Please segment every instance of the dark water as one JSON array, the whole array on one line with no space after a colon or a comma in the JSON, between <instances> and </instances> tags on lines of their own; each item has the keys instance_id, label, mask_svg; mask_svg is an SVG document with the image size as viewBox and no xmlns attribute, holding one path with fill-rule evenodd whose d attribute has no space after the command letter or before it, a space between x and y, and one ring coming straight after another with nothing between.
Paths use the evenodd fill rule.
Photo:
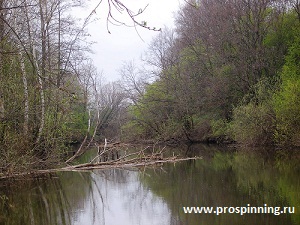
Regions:
<instances>
[{"instance_id":1,"label":"dark water","mask_svg":"<svg viewBox=\"0 0 300 225\"><path fill-rule=\"evenodd\" d=\"M102 170L90 172L68 172L60 173L54 176L37 180L22 180L11 182L0 182L0 224L10 225L24 225L28 224L47 225L64 224L81 225L120 225L192 225L197 224L246 225L296 225L300 224L300 154L296 151L276 151L249 149L239 150L202 146L193 146L188 149L180 149L182 153L190 156L201 155L204 159L173 164L166 164L162 167L124 170L120 169ZM234 207L247 206L248 203L252 206L262 206L295 207L295 213L278 215L270 214L249 214L243 215L226 213L218 215L212 214L185 214L182 208L184 206Z\"/></svg>"}]
</instances>

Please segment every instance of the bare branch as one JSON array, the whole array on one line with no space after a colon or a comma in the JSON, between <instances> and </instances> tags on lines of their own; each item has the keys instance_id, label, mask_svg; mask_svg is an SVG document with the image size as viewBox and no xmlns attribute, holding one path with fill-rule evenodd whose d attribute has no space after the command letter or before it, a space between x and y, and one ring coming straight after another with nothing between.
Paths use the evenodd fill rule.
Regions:
<instances>
[{"instance_id":1,"label":"bare branch","mask_svg":"<svg viewBox=\"0 0 300 225\"><path fill-rule=\"evenodd\" d=\"M36 7L37 5L38 4L30 5L25 5L27 4L23 5L22 4L26 2L24 0L24 2L17 6L6 7L4 8L0 8L0 12L2 10L10 10L22 8L31 7Z\"/></svg>"},{"instance_id":2,"label":"bare branch","mask_svg":"<svg viewBox=\"0 0 300 225\"><path fill-rule=\"evenodd\" d=\"M138 26L149 30L156 31L161 31L161 28L152 27L148 26L146 21L140 21L142 22L137 21L136 17L142 14L147 9L148 5L147 5L143 8L139 8L138 12L134 12L126 5L120 1L118 0L107 0L108 6L108 11L106 20L107 22L107 29L108 33L111 33L109 29L109 24L120 26L134 27ZM119 14L123 14L123 12L126 12L127 16L129 16L129 17L133 23L133 25L130 25L117 19L113 13L113 8L117 10ZM93 10L91 14L95 12L98 7L99 7L103 0L101 0Z\"/></svg>"}]
</instances>

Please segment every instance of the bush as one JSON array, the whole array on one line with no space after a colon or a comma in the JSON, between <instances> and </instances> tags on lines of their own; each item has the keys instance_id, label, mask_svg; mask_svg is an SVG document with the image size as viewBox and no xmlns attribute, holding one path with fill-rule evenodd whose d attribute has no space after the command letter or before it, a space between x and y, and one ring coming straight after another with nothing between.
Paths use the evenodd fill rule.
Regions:
<instances>
[{"instance_id":1,"label":"bush","mask_svg":"<svg viewBox=\"0 0 300 225\"><path fill-rule=\"evenodd\" d=\"M225 136L223 135L228 136L229 134L229 124L226 120L220 119L216 119L218 120L212 120L211 123L212 130L213 136Z\"/></svg>"},{"instance_id":2,"label":"bush","mask_svg":"<svg viewBox=\"0 0 300 225\"><path fill-rule=\"evenodd\" d=\"M251 102L246 105L242 105L234 108L233 113L233 120L230 124L230 130L234 138L237 142L242 143L246 145L256 146L261 145L268 145L273 144L274 139L273 135L274 131L274 114L272 109L269 104L265 103L256 105L258 104Z\"/></svg>"}]
</instances>

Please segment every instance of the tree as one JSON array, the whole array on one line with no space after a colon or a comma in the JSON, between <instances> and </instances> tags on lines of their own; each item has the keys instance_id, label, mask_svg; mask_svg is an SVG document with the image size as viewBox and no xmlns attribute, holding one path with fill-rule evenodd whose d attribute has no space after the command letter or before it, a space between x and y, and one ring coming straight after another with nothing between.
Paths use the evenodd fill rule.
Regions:
<instances>
[{"instance_id":1,"label":"tree","mask_svg":"<svg viewBox=\"0 0 300 225\"><path fill-rule=\"evenodd\" d=\"M289 44L295 36L290 30L294 30L297 26L292 9L296 3L289 4L282 0L252 0L248 1L238 0L222 1L218 0L188 1L179 11L176 18L176 30L165 30L156 37L151 44L145 58L145 62L152 67L156 77L156 81L147 86L144 93L131 109L132 115L132 121L128 125L129 129L136 125L136 130L141 136L165 138L170 137L181 137L185 135L187 140L204 140L208 137L216 134L230 135L230 122L236 125L236 131L242 136L248 133L245 121L252 122L251 114L263 122L256 122L249 124L255 140L267 144L273 144L274 124L275 117L271 102L272 94L279 87L280 81L279 76ZM221 123L223 127L217 128Z\"/></svg>"},{"instance_id":2,"label":"tree","mask_svg":"<svg viewBox=\"0 0 300 225\"><path fill-rule=\"evenodd\" d=\"M300 144L300 138L299 134L300 120L299 114L300 110L300 91L299 93L300 87L300 61L299 63L300 55L300 40L299 35L295 34L295 38L294 42L290 46L288 55L286 57L286 62L283 68L281 75L282 83L279 91L274 94L274 107L277 121L276 126L277 124L276 140L279 144L299 146ZM299 26L295 31L297 33L300 31Z\"/></svg>"},{"instance_id":3,"label":"tree","mask_svg":"<svg viewBox=\"0 0 300 225\"><path fill-rule=\"evenodd\" d=\"M133 104L137 104L138 100L142 97L145 92L145 88L149 82L150 79L147 77L147 73L143 70L137 67L134 61L129 61L131 62L124 63L122 67L119 72L122 78L121 83L121 87L124 91L126 94L126 96Z\"/></svg>"},{"instance_id":4,"label":"tree","mask_svg":"<svg viewBox=\"0 0 300 225\"><path fill-rule=\"evenodd\" d=\"M11 164L12 169L38 166L49 163L56 162L64 155L69 143L80 140L86 125L83 121L88 120L85 116L87 105L87 92L81 80L82 76L78 75L79 64L85 61L84 53L89 47L85 44L80 44L86 35L84 30L86 23L80 28L68 14L73 2L67 0L35 1L0 1L1 11L0 25L1 31L0 50L0 93L1 97L0 104L0 143L3 147L0 160L1 168ZM87 80L83 81L89 86L89 75L85 75ZM78 114L84 114L80 118Z\"/></svg>"}]
</instances>

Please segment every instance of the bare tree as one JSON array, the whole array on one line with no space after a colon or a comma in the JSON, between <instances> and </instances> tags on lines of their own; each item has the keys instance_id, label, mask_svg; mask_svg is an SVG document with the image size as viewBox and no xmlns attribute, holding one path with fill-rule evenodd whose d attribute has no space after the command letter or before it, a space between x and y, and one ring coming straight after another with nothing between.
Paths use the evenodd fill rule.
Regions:
<instances>
[{"instance_id":1,"label":"bare tree","mask_svg":"<svg viewBox=\"0 0 300 225\"><path fill-rule=\"evenodd\" d=\"M134 61L129 61L131 62L124 63L122 67L119 71L122 77L121 84L122 89L125 91L127 98L128 98L135 104L136 104L138 100L142 97L145 92L145 88L149 82L150 79L147 76L147 74L145 70L141 71L141 69L137 67L137 66Z\"/></svg>"},{"instance_id":2,"label":"bare tree","mask_svg":"<svg viewBox=\"0 0 300 225\"><path fill-rule=\"evenodd\" d=\"M193 4L187 4L181 9L177 18L177 31L181 40L187 46L196 45L200 43L203 47L204 51L201 56L202 60L207 56L206 61L209 66L207 71L213 74L212 67L222 67L222 65L230 65L232 75L232 81L241 92L246 92L250 90L252 85L256 83L263 75L272 76L276 72L271 70L272 68L268 67L268 57L272 54L271 50L267 49L263 42L271 27L278 18L279 10L274 5L283 3L281 0L266 0L260 1L256 0L246 1L240 0L222 1L216 0L212 1L205 0L197 2L196 8ZM272 58L276 61L276 57Z\"/></svg>"}]
</instances>

